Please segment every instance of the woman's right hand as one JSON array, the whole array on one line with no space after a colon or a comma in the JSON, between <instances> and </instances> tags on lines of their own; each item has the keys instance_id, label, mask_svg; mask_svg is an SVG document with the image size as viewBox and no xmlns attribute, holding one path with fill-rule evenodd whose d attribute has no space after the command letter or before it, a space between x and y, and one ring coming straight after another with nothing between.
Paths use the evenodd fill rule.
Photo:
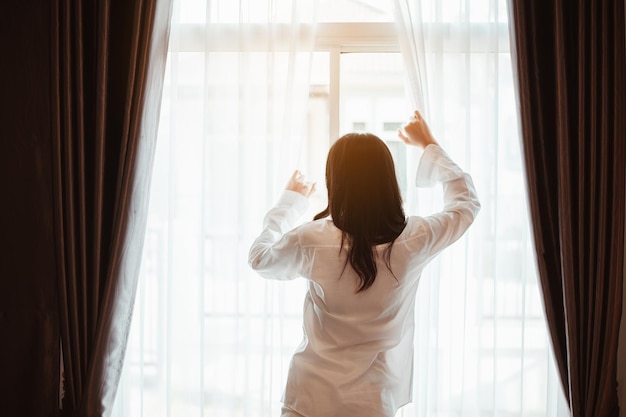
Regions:
<instances>
[{"instance_id":1,"label":"woman's right hand","mask_svg":"<svg viewBox=\"0 0 626 417\"><path fill-rule=\"evenodd\" d=\"M308 198L315 192L316 188L316 183L313 183L306 181L304 176L299 170L295 170L289 180L285 188L288 190L297 192Z\"/></svg>"},{"instance_id":2,"label":"woman's right hand","mask_svg":"<svg viewBox=\"0 0 626 417\"><path fill-rule=\"evenodd\" d=\"M420 111L415 110L414 114L409 122L402 128L398 130L398 135L403 142L408 145L419 146L424 148L431 144L439 145L432 135L427 124L419 112Z\"/></svg>"}]
</instances>

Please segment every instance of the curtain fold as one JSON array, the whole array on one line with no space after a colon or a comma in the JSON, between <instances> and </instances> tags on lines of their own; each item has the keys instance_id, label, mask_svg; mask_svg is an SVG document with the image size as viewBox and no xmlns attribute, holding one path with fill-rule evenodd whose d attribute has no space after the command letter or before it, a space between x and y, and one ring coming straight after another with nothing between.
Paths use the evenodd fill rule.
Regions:
<instances>
[{"instance_id":1,"label":"curtain fold","mask_svg":"<svg viewBox=\"0 0 626 417\"><path fill-rule=\"evenodd\" d=\"M624 51L624 2L576 2L566 3L561 1L529 2L510 0L510 12L513 23L512 43L516 51L514 61L517 77L523 148L538 267L547 319L562 382L573 416L617 416L616 371L618 337L622 305L625 204L624 200L626 159L625 149L626 127L626 61Z\"/></svg>"},{"instance_id":2,"label":"curtain fold","mask_svg":"<svg viewBox=\"0 0 626 417\"><path fill-rule=\"evenodd\" d=\"M145 225L147 200L169 26L170 2L166 0L107 1L91 2L59 0L53 3L52 37L52 143L55 229L64 388L62 406L64 415L97 416L110 414L121 369L133 305Z\"/></svg>"},{"instance_id":3,"label":"curtain fold","mask_svg":"<svg viewBox=\"0 0 626 417\"><path fill-rule=\"evenodd\" d=\"M406 74L410 91L410 95L413 106L425 115L428 115L428 91L426 87L426 82L427 78L426 71L425 53L424 22L422 16L422 5L421 1L398 0L393 0L395 20L399 30L399 40L405 65L408 70Z\"/></svg>"}]
</instances>

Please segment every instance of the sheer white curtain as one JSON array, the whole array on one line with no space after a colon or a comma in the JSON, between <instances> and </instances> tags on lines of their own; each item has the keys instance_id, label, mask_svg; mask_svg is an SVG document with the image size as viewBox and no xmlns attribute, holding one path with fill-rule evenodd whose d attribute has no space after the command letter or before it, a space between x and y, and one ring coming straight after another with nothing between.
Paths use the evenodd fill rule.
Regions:
<instances>
[{"instance_id":1,"label":"sheer white curtain","mask_svg":"<svg viewBox=\"0 0 626 417\"><path fill-rule=\"evenodd\" d=\"M322 44L333 43L328 51L316 43L317 0L175 0L148 225L132 328L114 417L163 416L277 416L289 360L301 337L301 311L305 282L271 282L259 278L247 266L247 250L292 169L300 168L322 182L328 129L337 123L349 130L362 126L391 137L402 111L390 105L390 78L398 78L391 55L402 48L413 104L422 110L443 147L473 176L484 208L469 233L427 268L417 293L414 403L399 411L398 416L558 416L567 414L551 359L536 276L528 224L509 49L506 7L503 0L321 0L325 22L382 22L385 56L365 40L355 48L354 26L340 24L340 30L325 34ZM407 189L407 212L425 214L439 208L439 191ZM407 167L405 179L413 177L418 155L402 146L395 148L399 167ZM394 7L400 46L390 45L385 31ZM324 207L324 190L321 184L311 210ZM346 38L354 53L343 53L342 39L333 44L335 37ZM309 82L312 64L326 76ZM358 105L371 102L372 115Z\"/></svg>"},{"instance_id":2,"label":"sheer white curtain","mask_svg":"<svg viewBox=\"0 0 626 417\"><path fill-rule=\"evenodd\" d=\"M393 0L413 101L424 110L434 132L453 159L472 174L483 208L476 222L465 237L443 253L427 270L421 281L417 300L416 361L414 404L403 410L402 416L552 416L567 415L567 410L552 360L534 262L518 134L517 116L509 48L507 13L505 1L483 0ZM409 197L418 213L427 213L435 209L436 192L426 190Z\"/></svg>"},{"instance_id":3,"label":"sheer white curtain","mask_svg":"<svg viewBox=\"0 0 626 417\"><path fill-rule=\"evenodd\" d=\"M265 211L273 204L292 170L299 166L300 147L305 134L310 68L315 36L315 3L286 0L217 0L209 1L175 1L149 218L140 282L122 380L118 392L114 415L128 417L155 416L278 416L288 362L301 337L301 301L304 288L302 282L282 283L268 282L255 275L247 265L247 249L261 226Z\"/></svg>"}]
</instances>

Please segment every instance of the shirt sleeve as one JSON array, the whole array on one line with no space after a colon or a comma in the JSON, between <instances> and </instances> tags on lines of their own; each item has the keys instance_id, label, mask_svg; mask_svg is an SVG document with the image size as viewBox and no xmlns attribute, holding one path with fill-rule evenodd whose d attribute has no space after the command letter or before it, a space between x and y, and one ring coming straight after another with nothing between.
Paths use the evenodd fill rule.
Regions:
<instances>
[{"instance_id":1,"label":"shirt sleeve","mask_svg":"<svg viewBox=\"0 0 626 417\"><path fill-rule=\"evenodd\" d=\"M432 144L427 146L421 159L416 177L416 184L420 187L442 183L444 195L444 206L442 211L433 215L424 218L427 256L430 258L460 238L473 222L481 207L471 177L452 161L445 151L437 145Z\"/></svg>"},{"instance_id":2,"label":"shirt sleeve","mask_svg":"<svg viewBox=\"0 0 626 417\"><path fill-rule=\"evenodd\" d=\"M264 219L262 232L254 241L249 252L249 266L265 278L283 280L293 279L300 275L304 262L304 256L299 239L298 231L293 229L297 221L304 213L308 206L308 199L301 194L290 190L284 190L276 205L267 213Z\"/></svg>"}]
</instances>

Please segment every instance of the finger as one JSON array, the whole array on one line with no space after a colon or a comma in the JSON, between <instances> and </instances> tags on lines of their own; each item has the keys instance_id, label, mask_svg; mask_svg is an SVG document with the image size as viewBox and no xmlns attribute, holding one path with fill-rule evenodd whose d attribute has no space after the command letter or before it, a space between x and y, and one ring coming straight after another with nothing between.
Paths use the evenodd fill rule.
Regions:
<instances>
[{"instance_id":1,"label":"finger","mask_svg":"<svg viewBox=\"0 0 626 417\"><path fill-rule=\"evenodd\" d=\"M310 188L308 194L308 196L312 195L316 190L316 183L313 183Z\"/></svg>"},{"instance_id":2,"label":"finger","mask_svg":"<svg viewBox=\"0 0 626 417\"><path fill-rule=\"evenodd\" d=\"M402 129L398 129L398 136L404 143L408 143L408 137L403 133Z\"/></svg>"}]
</instances>

